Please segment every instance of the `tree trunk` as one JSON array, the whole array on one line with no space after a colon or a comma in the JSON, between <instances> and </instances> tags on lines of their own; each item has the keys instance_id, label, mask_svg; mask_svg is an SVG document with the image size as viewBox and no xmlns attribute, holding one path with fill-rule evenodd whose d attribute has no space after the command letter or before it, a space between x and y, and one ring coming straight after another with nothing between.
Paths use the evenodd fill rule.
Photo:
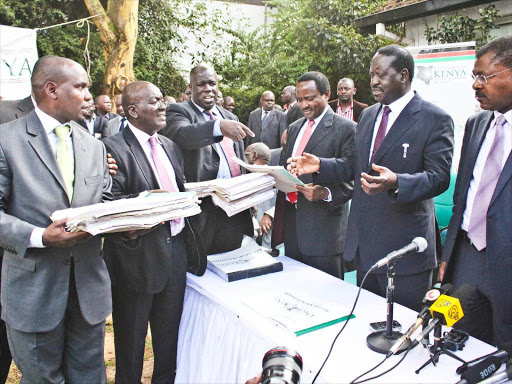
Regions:
<instances>
[{"instance_id":1,"label":"tree trunk","mask_svg":"<svg viewBox=\"0 0 512 384\"><path fill-rule=\"evenodd\" d=\"M107 11L105 11L99 0L83 0L91 15L103 14L103 16L99 16L92 19L99 30L100 38L103 44L103 51L105 62L105 72L103 86L103 92L112 98L117 94L121 93L125 86L129 83L135 80L133 70L133 60L138 31L138 0L108 0Z\"/></svg>"}]
</instances>

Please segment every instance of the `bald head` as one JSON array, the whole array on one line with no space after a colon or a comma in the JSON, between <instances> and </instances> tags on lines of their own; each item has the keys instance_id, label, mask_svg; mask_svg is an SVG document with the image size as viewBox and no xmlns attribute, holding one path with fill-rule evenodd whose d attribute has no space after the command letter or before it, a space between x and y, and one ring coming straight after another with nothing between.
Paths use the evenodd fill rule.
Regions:
<instances>
[{"instance_id":1,"label":"bald head","mask_svg":"<svg viewBox=\"0 0 512 384\"><path fill-rule=\"evenodd\" d=\"M104 94L100 95L95 98L95 104L97 112L100 116L104 116L112 110L112 102L109 96Z\"/></svg>"},{"instance_id":2,"label":"bald head","mask_svg":"<svg viewBox=\"0 0 512 384\"><path fill-rule=\"evenodd\" d=\"M152 83L145 81L137 81L127 85L123 91L122 98L123 108L125 111L126 117L133 126L149 135L152 135L165 127L166 121L165 115L166 105L163 101L163 96L160 90Z\"/></svg>"},{"instance_id":3,"label":"bald head","mask_svg":"<svg viewBox=\"0 0 512 384\"><path fill-rule=\"evenodd\" d=\"M281 94L281 100L282 98L283 103L288 105L294 103L296 100L296 87L292 85L288 86L286 86L283 90Z\"/></svg>"},{"instance_id":4,"label":"bald head","mask_svg":"<svg viewBox=\"0 0 512 384\"><path fill-rule=\"evenodd\" d=\"M273 93L268 90L264 92L263 93L260 99L260 104L264 111L272 111L273 107L275 103L275 97Z\"/></svg>"},{"instance_id":5,"label":"bald head","mask_svg":"<svg viewBox=\"0 0 512 384\"><path fill-rule=\"evenodd\" d=\"M257 142L250 145L246 148L245 153L247 160L250 164L262 165L266 165L269 161L271 153L269 147L265 144L261 142Z\"/></svg>"},{"instance_id":6,"label":"bald head","mask_svg":"<svg viewBox=\"0 0 512 384\"><path fill-rule=\"evenodd\" d=\"M232 96L227 96L224 98L224 102L223 107L230 112L234 112L233 111L235 107L235 102Z\"/></svg>"},{"instance_id":7,"label":"bald head","mask_svg":"<svg viewBox=\"0 0 512 384\"><path fill-rule=\"evenodd\" d=\"M214 68L207 64L202 63L193 68L190 73L190 83L192 90L192 99L194 103L207 110L211 110L216 104L216 100L218 92L218 78Z\"/></svg>"},{"instance_id":8,"label":"bald head","mask_svg":"<svg viewBox=\"0 0 512 384\"><path fill-rule=\"evenodd\" d=\"M129 106L141 101L141 90L146 88L153 84L149 82L145 81L136 81L127 85L123 91L122 96L122 106L125 111L128 111ZM129 121L129 116L127 116L127 117Z\"/></svg>"}]
</instances>

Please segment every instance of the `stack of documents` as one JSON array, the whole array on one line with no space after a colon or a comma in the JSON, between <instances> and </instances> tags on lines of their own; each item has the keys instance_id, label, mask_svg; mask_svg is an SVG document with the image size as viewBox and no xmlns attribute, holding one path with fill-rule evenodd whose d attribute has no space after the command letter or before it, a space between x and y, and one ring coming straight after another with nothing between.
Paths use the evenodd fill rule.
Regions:
<instances>
[{"instance_id":1,"label":"stack of documents","mask_svg":"<svg viewBox=\"0 0 512 384\"><path fill-rule=\"evenodd\" d=\"M81 207L55 211L50 218L54 221L67 218L66 229L71 232L84 231L94 235L103 233L120 232L143 229L148 229L163 222L195 215L201 212L199 201L195 192L175 192L155 193L143 192L138 197L118 200Z\"/></svg>"},{"instance_id":2,"label":"stack of documents","mask_svg":"<svg viewBox=\"0 0 512 384\"><path fill-rule=\"evenodd\" d=\"M274 197L273 188L275 184L274 178L263 173L252 173L228 179L216 179L209 181L184 184L187 191L194 191L203 196L210 195L214 203L226 212L226 214L230 217L249 208Z\"/></svg>"}]
</instances>

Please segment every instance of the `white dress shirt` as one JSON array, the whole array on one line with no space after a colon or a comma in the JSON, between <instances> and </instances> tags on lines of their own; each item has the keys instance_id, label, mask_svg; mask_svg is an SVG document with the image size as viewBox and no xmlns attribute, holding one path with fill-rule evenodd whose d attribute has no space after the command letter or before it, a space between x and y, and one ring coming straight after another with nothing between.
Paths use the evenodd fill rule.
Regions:
<instances>
[{"instance_id":1,"label":"white dress shirt","mask_svg":"<svg viewBox=\"0 0 512 384\"><path fill-rule=\"evenodd\" d=\"M466 207L463 216L463 220L461 225L461 229L468 231L472 211L474 202L482 175L486 161L496 133L496 121L499 116L503 115L507 121L504 126L504 152L501 165L502 169L512 150L512 109L504 114L494 110L494 118L490 125L477 157L473 171L472 177L469 188L466 203Z\"/></svg>"},{"instance_id":2,"label":"white dress shirt","mask_svg":"<svg viewBox=\"0 0 512 384\"><path fill-rule=\"evenodd\" d=\"M90 134L93 135L94 135L94 123L97 117L98 116L94 113L91 119L92 120L84 119L84 121Z\"/></svg>"},{"instance_id":3,"label":"white dress shirt","mask_svg":"<svg viewBox=\"0 0 512 384\"><path fill-rule=\"evenodd\" d=\"M129 121L127 124L129 128L135 136L142 148L146 156L154 174L158 182L159 187L162 188L162 184L155 164L151 153L152 151L151 146L149 141L152 136L133 126ZM167 155L162 146L160 145L155 147L173 185L178 192L179 190L176 180L176 176L172 165ZM174 219L171 223L171 232L172 236L176 236L181 232L185 225L185 220L181 219L178 224ZM152 137L156 137L161 145L161 143L159 139L158 140L157 132Z\"/></svg>"}]
</instances>

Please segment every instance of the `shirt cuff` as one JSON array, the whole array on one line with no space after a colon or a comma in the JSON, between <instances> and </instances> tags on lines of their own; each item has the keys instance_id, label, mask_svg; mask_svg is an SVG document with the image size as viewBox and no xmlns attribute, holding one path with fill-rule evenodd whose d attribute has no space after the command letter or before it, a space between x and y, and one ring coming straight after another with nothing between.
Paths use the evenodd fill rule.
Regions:
<instances>
[{"instance_id":1,"label":"shirt cuff","mask_svg":"<svg viewBox=\"0 0 512 384\"><path fill-rule=\"evenodd\" d=\"M220 124L221 120L220 121L219 119L215 121L214 126L213 135L214 137L223 136L220 128Z\"/></svg>"},{"instance_id":2,"label":"shirt cuff","mask_svg":"<svg viewBox=\"0 0 512 384\"><path fill-rule=\"evenodd\" d=\"M46 248L43 244L43 234L45 230L45 228L35 227L37 228L34 228L30 237L28 248Z\"/></svg>"},{"instance_id":3,"label":"shirt cuff","mask_svg":"<svg viewBox=\"0 0 512 384\"><path fill-rule=\"evenodd\" d=\"M328 197L325 199L323 199L324 201L330 203L328 202L332 202L332 196L331 192L329 188L325 187L325 188L328 192Z\"/></svg>"},{"instance_id":4,"label":"shirt cuff","mask_svg":"<svg viewBox=\"0 0 512 384\"><path fill-rule=\"evenodd\" d=\"M275 206L272 207L265 212L263 213L265 214L272 218L273 220L275 213Z\"/></svg>"}]
</instances>

